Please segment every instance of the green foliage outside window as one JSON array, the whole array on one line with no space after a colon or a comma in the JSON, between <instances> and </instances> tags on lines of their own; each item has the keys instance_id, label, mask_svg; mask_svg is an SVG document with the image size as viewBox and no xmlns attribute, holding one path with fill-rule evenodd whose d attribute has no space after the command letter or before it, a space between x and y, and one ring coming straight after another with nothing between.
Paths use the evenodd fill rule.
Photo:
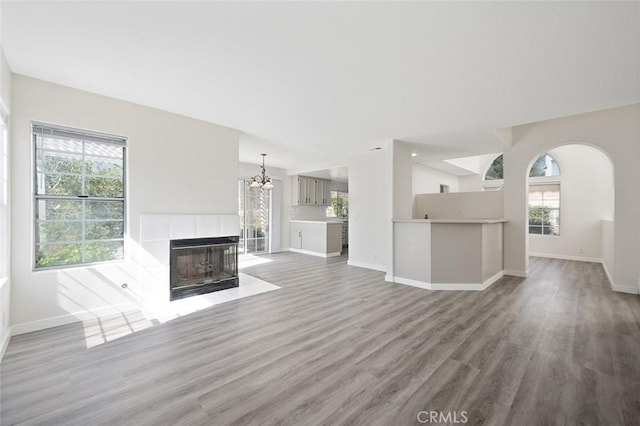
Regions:
<instances>
[{"instance_id":1,"label":"green foliage outside window","mask_svg":"<svg viewBox=\"0 0 640 426\"><path fill-rule=\"evenodd\" d=\"M123 168L124 150L122 146L88 142L36 135L36 267L52 267L113 260L123 258L124 224L124 173Z\"/></svg>"},{"instance_id":2,"label":"green foliage outside window","mask_svg":"<svg viewBox=\"0 0 640 426\"><path fill-rule=\"evenodd\" d=\"M503 156L502 154L496 158L492 163L485 175L485 180L499 180L504 178Z\"/></svg>"}]
</instances>

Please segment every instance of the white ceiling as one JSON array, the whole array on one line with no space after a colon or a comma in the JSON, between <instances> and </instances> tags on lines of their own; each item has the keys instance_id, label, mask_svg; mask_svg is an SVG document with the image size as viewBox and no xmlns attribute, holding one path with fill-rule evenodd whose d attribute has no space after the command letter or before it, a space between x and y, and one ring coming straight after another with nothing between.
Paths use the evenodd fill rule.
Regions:
<instances>
[{"instance_id":1,"label":"white ceiling","mask_svg":"<svg viewBox=\"0 0 640 426\"><path fill-rule=\"evenodd\" d=\"M413 142L426 154L460 156L501 151L504 145L492 130L556 117L640 102L640 7L638 2L489 3L317 2L254 3L182 2L4 2L2 6L2 45L13 72L190 116L242 130L240 161L258 162L260 152L268 152L270 166L313 169L314 165L339 162L392 138Z\"/></svg>"}]
</instances>

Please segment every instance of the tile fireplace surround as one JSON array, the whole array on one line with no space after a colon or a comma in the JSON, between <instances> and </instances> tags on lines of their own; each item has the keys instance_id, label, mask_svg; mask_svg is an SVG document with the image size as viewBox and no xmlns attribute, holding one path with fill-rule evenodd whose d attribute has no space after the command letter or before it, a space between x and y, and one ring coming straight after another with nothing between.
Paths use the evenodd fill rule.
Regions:
<instances>
[{"instance_id":1,"label":"tile fireplace surround","mask_svg":"<svg viewBox=\"0 0 640 426\"><path fill-rule=\"evenodd\" d=\"M143 214L140 218L140 251L138 271L138 278L140 285L140 298L148 316L157 318L169 319L191 310L195 310L222 302L280 288L255 278L240 273L240 288L225 290L170 302L169 284L170 280L170 239L207 238L240 235L238 215L183 215Z\"/></svg>"}]
</instances>

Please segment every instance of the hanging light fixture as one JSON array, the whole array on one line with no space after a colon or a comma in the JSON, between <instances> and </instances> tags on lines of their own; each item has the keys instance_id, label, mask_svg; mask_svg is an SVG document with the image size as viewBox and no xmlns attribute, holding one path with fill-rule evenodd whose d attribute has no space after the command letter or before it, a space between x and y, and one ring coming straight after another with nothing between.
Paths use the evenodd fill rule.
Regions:
<instances>
[{"instance_id":1,"label":"hanging light fixture","mask_svg":"<svg viewBox=\"0 0 640 426\"><path fill-rule=\"evenodd\" d=\"M265 165L264 165L266 154L262 152L262 159L261 174L256 175L252 177L252 181L249 187L254 188L262 187L264 189L272 189L273 185L270 177L266 173Z\"/></svg>"}]
</instances>

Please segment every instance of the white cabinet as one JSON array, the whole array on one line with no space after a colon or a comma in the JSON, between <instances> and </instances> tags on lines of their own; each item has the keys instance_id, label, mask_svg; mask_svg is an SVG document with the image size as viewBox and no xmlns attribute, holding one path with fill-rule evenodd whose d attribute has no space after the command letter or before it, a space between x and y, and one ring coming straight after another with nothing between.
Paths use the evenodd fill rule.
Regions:
<instances>
[{"instance_id":1,"label":"white cabinet","mask_svg":"<svg viewBox=\"0 0 640 426\"><path fill-rule=\"evenodd\" d=\"M294 205L317 206L327 206L331 204L331 181L323 179L304 176L296 176L294 181L292 198L292 202Z\"/></svg>"},{"instance_id":2,"label":"white cabinet","mask_svg":"<svg viewBox=\"0 0 640 426\"><path fill-rule=\"evenodd\" d=\"M342 250L341 237L342 223L337 222L315 221L300 221L294 220L290 222L290 250L296 252L324 257L336 256L340 255Z\"/></svg>"},{"instance_id":3,"label":"white cabinet","mask_svg":"<svg viewBox=\"0 0 640 426\"><path fill-rule=\"evenodd\" d=\"M316 180L315 190L316 194L316 205L327 206L331 205L331 180L317 179Z\"/></svg>"},{"instance_id":4,"label":"white cabinet","mask_svg":"<svg viewBox=\"0 0 640 426\"><path fill-rule=\"evenodd\" d=\"M291 222L290 233L290 247L294 249L302 249L302 239L303 231L302 227L299 223Z\"/></svg>"}]
</instances>

